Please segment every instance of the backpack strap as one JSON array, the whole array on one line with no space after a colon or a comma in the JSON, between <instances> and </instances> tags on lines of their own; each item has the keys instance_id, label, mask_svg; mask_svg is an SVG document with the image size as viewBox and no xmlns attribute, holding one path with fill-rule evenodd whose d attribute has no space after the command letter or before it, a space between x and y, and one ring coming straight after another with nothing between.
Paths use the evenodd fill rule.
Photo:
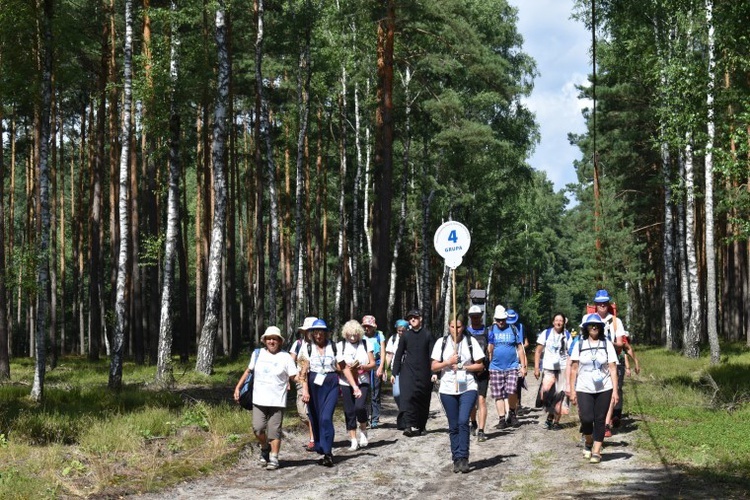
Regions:
<instances>
[{"instance_id":1,"label":"backpack strap","mask_svg":"<svg viewBox=\"0 0 750 500\"><path fill-rule=\"evenodd\" d=\"M469 351L471 364L475 363L474 362L473 350L473 346L470 338L471 334L468 335L464 334L463 338L467 341ZM441 364L444 360L444 352L447 342L448 335L442 337L442 342L440 360ZM458 346L456 346L456 351L458 351Z\"/></svg>"},{"instance_id":2,"label":"backpack strap","mask_svg":"<svg viewBox=\"0 0 750 500\"><path fill-rule=\"evenodd\" d=\"M255 348L251 357L250 366L251 364L252 368L250 368L250 372L253 372L256 364L257 364L260 348Z\"/></svg>"}]
</instances>

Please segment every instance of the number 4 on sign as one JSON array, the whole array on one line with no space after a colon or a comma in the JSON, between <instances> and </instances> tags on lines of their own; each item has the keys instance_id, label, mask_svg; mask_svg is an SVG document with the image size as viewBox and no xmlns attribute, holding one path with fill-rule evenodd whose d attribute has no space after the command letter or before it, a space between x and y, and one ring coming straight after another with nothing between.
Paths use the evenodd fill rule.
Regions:
<instances>
[{"instance_id":1,"label":"number 4 on sign","mask_svg":"<svg viewBox=\"0 0 750 500\"><path fill-rule=\"evenodd\" d=\"M454 229L455 230L451 230L449 235L447 239L455 244L458 240L458 238L456 230Z\"/></svg>"}]
</instances>

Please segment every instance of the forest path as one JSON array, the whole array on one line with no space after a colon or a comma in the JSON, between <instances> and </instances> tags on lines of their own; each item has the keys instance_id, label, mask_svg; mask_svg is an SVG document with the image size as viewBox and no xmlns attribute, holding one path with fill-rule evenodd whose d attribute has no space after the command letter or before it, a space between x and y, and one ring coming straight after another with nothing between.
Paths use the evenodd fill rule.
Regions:
<instances>
[{"instance_id":1,"label":"forest path","mask_svg":"<svg viewBox=\"0 0 750 500\"><path fill-rule=\"evenodd\" d=\"M286 499L371 498L465 498L470 491L473 498L632 498L674 497L682 496L678 471L665 467L634 446L640 422L625 418L623 427L611 438L606 440L601 464L592 465L582 458L576 417L563 416L563 429L557 431L547 430L542 426L544 415L541 410L533 408L538 382L531 375L528 380L529 390L523 392L523 411L518 427L499 430L492 428L497 421L495 409L489 408L487 442L479 443L472 437L470 452L470 474L453 474L446 420L437 392L433 392L427 436L408 438L395 428L396 407L390 394L384 395L381 426L368 432L370 446L355 452L348 451L348 441L342 419L337 420L333 469L317 465L318 455L303 450L307 437L303 432L286 433L280 455L281 469L268 471L258 465L259 450L255 445L247 449L240 463L225 473L184 483L170 490L138 497L142 499Z\"/></svg>"}]
</instances>

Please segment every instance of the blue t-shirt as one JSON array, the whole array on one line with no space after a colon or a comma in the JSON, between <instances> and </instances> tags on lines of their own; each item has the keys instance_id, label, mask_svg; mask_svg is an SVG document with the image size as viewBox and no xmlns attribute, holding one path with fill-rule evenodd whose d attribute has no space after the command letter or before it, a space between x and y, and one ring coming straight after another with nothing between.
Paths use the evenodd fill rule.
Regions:
<instances>
[{"instance_id":1,"label":"blue t-shirt","mask_svg":"<svg viewBox=\"0 0 750 500\"><path fill-rule=\"evenodd\" d=\"M378 329L372 337L364 336L369 348L371 348L377 363L375 364L380 364L381 350L381 342L385 341L384 334L380 331Z\"/></svg>"},{"instance_id":2,"label":"blue t-shirt","mask_svg":"<svg viewBox=\"0 0 750 500\"><path fill-rule=\"evenodd\" d=\"M493 345L493 354L489 369L492 370L507 370L521 367L518 358L517 345L523 342L520 336L510 325L502 330L496 324L489 330L489 344Z\"/></svg>"}]
</instances>

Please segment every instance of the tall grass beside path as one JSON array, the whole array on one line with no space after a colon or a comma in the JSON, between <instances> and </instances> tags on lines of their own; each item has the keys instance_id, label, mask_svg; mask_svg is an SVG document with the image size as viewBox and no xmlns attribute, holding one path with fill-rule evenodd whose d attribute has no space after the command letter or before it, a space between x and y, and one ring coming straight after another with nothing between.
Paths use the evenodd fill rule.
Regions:
<instances>
[{"instance_id":1,"label":"tall grass beside path","mask_svg":"<svg viewBox=\"0 0 750 500\"><path fill-rule=\"evenodd\" d=\"M36 405L29 397L34 368L32 359L14 360L11 365L12 380L0 385L0 499L114 497L132 493L154 491L184 480L222 470L236 463L243 448L252 441L251 413L240 408L232 399L233 390L248 361L243 357L235 362L217 360L214 375L206 376L195 373L191 364L175 371L177 383L173 390L159 390L153 383L156 368L125 364L123 389L117 394L107 388L108 360L92 363L83 358L64 358L56 369L47 372L44 403Z\"/></svg>"},{"instance_id":2,"label":"tall grass beside path","mask_svg":"<svg viewBox=\"0 0 750 500\"><path fill-rule=\"evenodd\" d=\"M640 375L626 379L625 396L625 412L636 418L640 437L637 443L639 447L649 448L665 467L676 466L686 472L688 480L719 482L739 492L750 490L750 348L740 344L722 345L722 359L719 365L711 366L707 352L698 359L688 359L677 353L658 348L639 346L637 352L642 370Z\"/></svg>"}]
</instances>

